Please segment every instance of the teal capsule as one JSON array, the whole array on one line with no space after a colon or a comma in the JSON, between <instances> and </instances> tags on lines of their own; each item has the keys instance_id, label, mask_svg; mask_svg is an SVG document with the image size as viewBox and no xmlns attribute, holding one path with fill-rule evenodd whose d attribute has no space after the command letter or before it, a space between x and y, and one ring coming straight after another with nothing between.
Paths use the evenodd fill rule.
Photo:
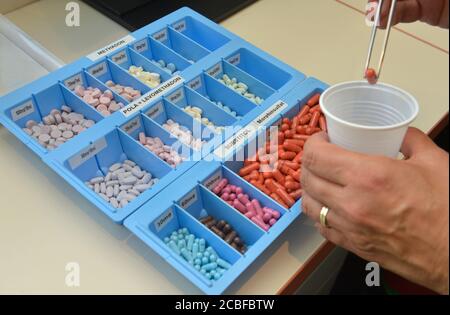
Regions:
<instances>
[{"instance_id":1,"label":"teal capsule","mask_svg":"<svg viewBox=\"0 0 450 315\"><path fill-rule=\"evenodd\" d=\"M178 229L177 233L178 231L178 235L183 234L183 229L181 228L179 229Z\"/></svg>"},{"instance_id":2,"label":"teal capsule","mask_svg":"<svg viewBox=\"0 0 450 315\"><path fill-rule=\"evenodd\" d=\"M184 235L180 234L177 236L178 240L184 240Z\"/></svg>"},{"instance_id":3,"label":"teal capsule","mask_svg":"<svg viewBox=\"0 0 450 315\"><path fill-rule=\"evenodd\" d=\"M188 235L189 234L189 230L187 228L183 228L182 231L183 234Z\"/></svg>"},{"instance_id":4,"label":"teal capsule","mask_svg":"<svg viewBox=\"0 0 450 315\"><path fill-rule=\"evenodd\" d=\"M160 66L164 68L165 66L166 68L166 62L163 60L159 60L158 63Z\"/></svg>"},{"instance_id":5,"label":"teal capsule","mask_svg":"<svg viewBox=\"0 0 450 315\"><path fill-rule=\"evenodd\" d=\"M170 240L172 240L176 242L178 241L178 237L176 235L172 235L170 238Z\"/></svg>"},{"instance_id":6,"label":"teal capsule","mask_svg":"<svg viewBox=\"0 0 450 315\"><path fill-rule=\"evenodd\" d=\"M199 251L203 253L205 251L206 243L205 239L200 239L199 242Z\"/></svg>"},{"instance_id":7,"label":"teal capsule","mask_svg":"<svg viewBox=\"0 0 450 315\"><path fill-rule=\"evenodd\" d=\"M205 275L210 281L211 279L211 274L210 273L206 273Z\"/></svg>"},{"instance_id":8,"label":"teal capsule","mask_svg":"<svg viewBox=\"0 0 450 315\"><path fill-rule=\"evenodd\" d=\"M196 259L195 257L194 262L196 265L201 265L201 259L197 258Z\"/></svg>"},{"instance_id":9,"label":"teal capsule","mask_svg":"<svg viewBox=\"0 0 450 315\"><path fill-rule=\"evenodd\" d=\"M189 262L193 261L192 255L191 254L186 248L182 248L181 250L181 254L184 259Z\"/></svg>"},{"instance_id":10,"label":"teal capsule","mask_svg":"<svg viewBox=\"0 0 450 315\"><path fill-rule=\"evenodd\" d=\"M222 276L225 271L225 269L218 267L216 270L216 272L221 274Z\"/></svg>"},{"instance_id":11,"label":"teal capsule","mask_svg":"<svg viewBox=\"0 0 450 315\"><path fill-rule=\"evenodd\" d=\"M210 254L209 260L212 262L216 262L217 260L217 256L213 254L211 256Z\"/></svg>"},{"instance_id":12,"label":"teal capsule","mask_svg":"<svg viewBox=\"0 0 450 315\"><path fill-rule=\"evenodd\" d=\"M199 252L197 254L197 258L202 259L203 258L203 254Z\"/></svg>"},{"instance_id":13,"label":"teal capsule","mask_svg":"<svg viewBox=\"0 0 450 315\"><path fill-rule=\"evenodd\" d=\"M199 270L200 272L201 268L200 264L195 264L194 267L198 272Z\"/></svg>"},{"instance_id":14,"label":"teal capsule","mask_svg":"<svg viewBox=\"0 0 450 315\"><path fill-rule=\"evenodd\" d=\"M215 280L219 280L221 278L222 274L218 272L216 274L215 272L214 279Z\"/></svg>"},{"instance_id":15,"label":"teal capsule","mask_svg":"<svg viewBox=\"0 0 450 315\"><path fill-rule=\"evenodd\" d=\"M203 268L207 271L210 271L216 269L218 265L217 263L210 263L205 265L201 268Z\"/></svg>"},{"instance_id":16,"label":"teal capsule","mask_svg":"<svg viewBox=\"0 0 450 315\"><path fill-rule=\"evenodd\" d=\"M178 255L180 255L181 254L179 249L175 242L172 240L171 240L168 245L169 245L170 248Z\"/></svg>"},{"instance_id":17,"label":"teal capsule","mask_svg":"<svg viewBox=\"0 0 450 315\"><path fill-rule=\"evenodd\" d=\"M164 239L164 243L168 244L170 242L170 238L169 237L165 237Z\"/></svg>"},{"instance_id":18,"label":"teal capsule","mask_svg":"<svg viewBox=\"0 0 450 315\"><path fill-rule=\"evenodd\" d=\"M194 243L192 246L192 251L193 257L199 257L197 256L199 248L199 247L198 243Z\"/></svg>"},{"instance_id":19,"label":"teal capsule","mask_svg":"<svg viewBox=\"0 0 450 315\"><path fill-rule=\"evenodd\" d=\"M186 241L183 239L178 241L178 245L179 249L185 248L186 246Z\"/></svg>"},{"instance_id":20,"label":"teal capsule","mask_svg":"<svg viewBox=\"0 0 450 315\"><path fill-rule=\"evenodd\" d=\"M203 266L204 265L205 265L209 263L209 259L207 257L203 257L201 261Z\"/></svg>"},{"instance_id":21,"label":"teal capsule","mask_svg":"<svg viewBox=\"0 0 450 315\"><path fill-rule=\"evenodd\" d=\"M218 256L218 255L216 251L210 246L207 248L207 251L211 254L216 256L217 258Z\"/></svg>"},{"instance_id":22,"label":"teal capsule","mask_svg":"<svg viewBox=\"0 0 450 315\"><path fill-rule=\"evenodd\" d=\"M226 270L230 269L231 267L231 265L227 262L220 258L218 258L217 261L217 265L225 269Z\"/></svg>"},{"instance_id":23,"label":"teal capsule","mask_svg":"<svg viewBox=\"0 0 450 315\"><path fill-rule=\"evenodd\" d=\"M192 250L195 237L194 235L190 234L188 237L187 245L187 249L191 251Z\"/></svg>"},{"instance_id":24,"label":"teal capsule","mask_svg":"<svg viewBox=\"0 0 450 315\"><path fill-rule=\"evenodd\" d=\"M200 271L203 275L207 275L205 274L207 273L205 269L201 268Z\"/></svg>"}]
</instances>

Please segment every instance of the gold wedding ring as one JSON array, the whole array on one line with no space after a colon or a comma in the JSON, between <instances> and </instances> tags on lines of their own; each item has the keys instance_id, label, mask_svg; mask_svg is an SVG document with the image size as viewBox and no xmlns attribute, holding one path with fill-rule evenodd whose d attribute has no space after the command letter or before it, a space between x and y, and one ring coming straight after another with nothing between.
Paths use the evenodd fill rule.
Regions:
<instances>
[{"instance_id":1,"label":"gold wedding ring","mask_svg":"<svg viewBox=\"0 0 450 315\"><path fill-rule=\"evenodd\" d=\"M329 226L327 220L327 216L329 212L329 208L323 206L320 212L320 223L323 227L328 228L329 228Z\"/></svg>"}]
</instances>

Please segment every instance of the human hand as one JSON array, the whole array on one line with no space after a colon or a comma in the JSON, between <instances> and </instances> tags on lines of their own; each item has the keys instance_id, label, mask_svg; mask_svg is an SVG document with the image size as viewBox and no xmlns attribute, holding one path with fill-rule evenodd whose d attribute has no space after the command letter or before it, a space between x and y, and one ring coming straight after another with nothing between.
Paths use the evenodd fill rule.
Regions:
<instances>
[{"instance_id":1,"label":"human hand","mask_svg":"<svg viewBox=\"0 0 450 315\"><path fill-rule=\"evenodd\" d=\"M449 155L437 147L428 137L418 130L410 128L406 137L402 149L406 160L395 160L383 157L364 155L347 151L329 143L326 133L316 134L306 143L302 164L301 181L304 191L302 204L304 213L318 223L322 206L330 207L327 219L330 228L316 225L322 235L330 241L352 252L366 260L378 262L383 267L413 282L440 293L448 294L449 248Z\"/></svg>"},{"instance_id":2,"label":"human hand","mask_svg":"<svg viewBox=\"0 0 450 315\"><path fill-rule=\"evenodd\" d=\"M449 0L398 0L396 12L393 21L394 25L400 23L411 23L419 20L434 26L438 26L444 28L449 28ZM384 0L383 6L381 14L380 27L382 28L386 28L387 24L392 0ZM380 2L377 0L369 0L369 2Z\"/></svg>"}]
</instances>

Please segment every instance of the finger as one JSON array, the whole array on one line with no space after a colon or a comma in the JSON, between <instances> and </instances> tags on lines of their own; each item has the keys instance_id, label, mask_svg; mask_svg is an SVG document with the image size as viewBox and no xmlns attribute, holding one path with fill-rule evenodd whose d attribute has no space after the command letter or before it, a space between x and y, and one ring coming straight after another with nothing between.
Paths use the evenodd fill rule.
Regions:
<instances>
[{"instance_id":1,"label":"finger","mask_svg":"<svg viewBox=\"0 0 450 315\"><path fill-rule=\"evenodd\" d=\"M335 211L344 212L340 210L343 209L346 202L344 198L344 187L330 182L319 177L314 174L307 169L302 167L301 176L301 184L303 192L307 194L316 200L323 205L326 205L327 207L337 209Z\"/></svg>"},{"instance_id":2,"label":"finger","mask_svg":"<svg viewBox=\"0 0 450 315\"><path fill-rule=\"evenodd\" d=\"M359 155L343 149L328 142L328 137L325 132L322 132L313 136L306 142L302 159L302 165L307 169L316 175L337 184L344 186L350 182L351 180L348 170L352 167L352 161Z\"/></svg>"},{"instance_id":3,"label":"finger","mask_svg":"<svg viewBox=\"0 0 450 315\"><path fill-rule=\"evenodd\" d=\"M320 224L320 213L324 205L319 202L307 194L304 194L302 198L302 205L303 213L316 222ZM337 212L330 208L327 217L327 222L330 227L339 231L344 231L348 232L355 231L355 228L346 220L341 217Z\"/></svg>"},{"instance_id":4,"label":"finger","mask_svg":"<svg viewBox=\"0 0 450 315\"><path fill-rule=\"evenodd\" d=\"M392 24L395 25L399 23L409 23L414 22L420 19L421 15L421 8L419 2L416 0L405 0L401 1L397 1L396 9ZM392 0L385 0L382 7L381 14L380 23L379 27L384 30L387 26L392 3ZM369 1L372 2L380 2L378 1Z\"/></svg>"},{"instance_id":5,"label":"finger","mask_svg":"<svg viewBox=\"0 0 450 315\"><path fill-rule=\"evenodd\" d=\"M431 148L429 147L434 147L434 144L428 136L418 129L410 127L407 132L401 148L401 152L402 152L406 159L411 159L416 155L425 152Z\"/></svg>"},{"instance_id":6,"label":"finger","mask_svg":"<svg viewBox=\"0 0 450 315\"><path fill-rule=\"evenodd\" d=\"M334 229L332 229L326 228L319 224L315 225L319 232L324 238L333 243L336 245L348 250L351 250L350 245L350 244L344 234Z\"/></svg>"}]
</instances>

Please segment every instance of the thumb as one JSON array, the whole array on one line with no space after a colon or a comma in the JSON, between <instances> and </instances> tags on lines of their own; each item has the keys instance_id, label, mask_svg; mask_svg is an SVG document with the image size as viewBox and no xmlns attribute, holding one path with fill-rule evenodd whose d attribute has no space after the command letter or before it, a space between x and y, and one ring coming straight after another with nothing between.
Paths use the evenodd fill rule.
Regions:
<instances>
[{"instance_id":1,"label":"thumb","mask_svg":"<svg viewBox=\"0 0 450 315\"><path fill-rule=\"evenodd\" d=\"M405 157L407 159L413 158L414 156L424 152L425 151L429 150L434 147L434 144L430 138L423 132L416 128L409 128L408 130L401 148L401 152Z\"/></svg>"}]
</instances>

